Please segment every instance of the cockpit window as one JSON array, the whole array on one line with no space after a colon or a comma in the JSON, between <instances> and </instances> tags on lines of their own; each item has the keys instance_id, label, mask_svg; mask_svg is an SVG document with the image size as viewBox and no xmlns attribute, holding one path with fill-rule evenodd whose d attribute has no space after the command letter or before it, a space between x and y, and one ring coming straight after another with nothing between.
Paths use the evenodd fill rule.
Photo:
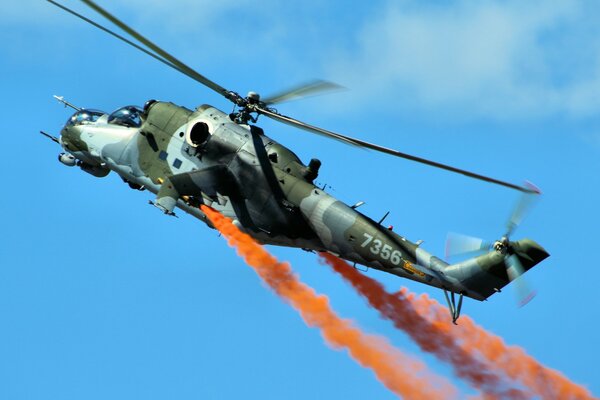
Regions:
<instances>
[{"instance_id":1,"label":"cockpit window","mask_svg":"<svg viewBox=\"0 0 600 400\"><path fill-rule=\"evenodd\" d=\"M66 126L73 126L91 124L97 121L101 116L105 114L104 112L98 110L86 109L81 109L71 116L67 122Z\"/></svg>"},{"instance_id":2,"label":"cockpit window","mask_svg":"<svg viewBox=\"0 0 600 400\"><path fill-rule=\"evenodd\" d=\"M141 116L143 112L141 108L136 106L126 106L117 110L111 114L108 118L108 123L113 124L119 125L127 127L140 127L142 123Z\"/></svg>"}]
</instances>

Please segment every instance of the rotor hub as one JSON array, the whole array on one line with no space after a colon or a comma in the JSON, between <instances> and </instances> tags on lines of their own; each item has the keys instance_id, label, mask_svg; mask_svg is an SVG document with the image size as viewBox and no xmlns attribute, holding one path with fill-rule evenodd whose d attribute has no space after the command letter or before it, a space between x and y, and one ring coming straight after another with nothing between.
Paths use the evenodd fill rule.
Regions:
<instances>
[{"instance_id":1,"label":"rotor hub","mask_svg":"<svg viewBox=\"0 0 600 400\"><path fill-rule=\"evenodd\" d=\"M494 250L503 255L506 255L508 252L510 242L507 236L503 236L499 241L494 242L493 246Z\"/></svg>"},{"instance_id":2,"label":"rotor hub","mask_svg":"<svg viewBox=\"0 0 600 400\"><path fill-rule=\"evenodd\" d=\"M253 91L249 91L251 92L248 92L246 99L249 102L247 103L253 104L258 103L260 100L260 95L257 93Z\"/></svg>"}]
</instances>

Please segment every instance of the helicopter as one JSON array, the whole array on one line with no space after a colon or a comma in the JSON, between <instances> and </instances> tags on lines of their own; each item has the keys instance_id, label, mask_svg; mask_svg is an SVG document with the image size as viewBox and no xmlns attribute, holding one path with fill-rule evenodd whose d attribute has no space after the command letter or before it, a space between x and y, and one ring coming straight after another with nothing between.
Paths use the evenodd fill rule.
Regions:
<instances>
[{"instance_id":1,"label":"helicopter","mask_svg":"<svg viewBox=\"0 0 600 400\"><path fill-rule=\"evenodd\" d=\"M459 318L464 296L483 302L513 281L521 282L523 274L549 256L544 248L531 239L511 241L510 237L523 218L526 208L541 191L529 183L521 186L405 153L308 124L278 112L272 105L291 99L336 88L334 84L318 80L264 99L256 92L244 96L223 87L194 70L137 32L91 0L80 0L136 40L136 42L52 0L46 1L98 28L205 86L234 104L234 111L229 114L205 103L193 110L168 102L148 100L142 107L127 105L111 113L80 107L58 96L54 96L59 102L74 110L57 137L44 131L40 133L63 147L57 159L66 166L77 167L99 179L115 172L131 189L152 192L156 197L148 202L166 215L175 216L178 208L214 228L200 206L209 206L232 220L236 226L262 244L293 247L315 252L328 252L347 261L386 272L443 290L453 323ZM388 214L376 221L358 211L363 202L347 205L315 185L322 162L315 158L305 165L293 151L267 136L256 123L260 115L288 125L354 146L377 151L522 192L522 201L510 218L505 234L498 240L492 242L466 237L456 237L448 243L452 253L484 253L453 264L431 254L421 247L422 241L412 242L383 224ZM531 298L533 294L524 288L523 303Z\"/></svg>"}]
</instances>

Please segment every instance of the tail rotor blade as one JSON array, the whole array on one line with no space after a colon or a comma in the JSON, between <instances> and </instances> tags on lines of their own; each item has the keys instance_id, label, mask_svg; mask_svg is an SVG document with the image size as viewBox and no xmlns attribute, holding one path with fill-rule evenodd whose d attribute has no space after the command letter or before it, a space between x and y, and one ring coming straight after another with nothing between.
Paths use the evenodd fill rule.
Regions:
<instances>
[{"instance_id":1,"label":"tail rotor blade","mask_svg":"<svg viewBox=\"0 0 600 400\"><path fill-rule=\"evenodd\" d=\"M506 259L507 274L511 282L514 282L516 293L518 306L522 307L531 301L535 297L536 293L530 286L524 276L524 269L517 256L513 254Z\"/></svg>"},{"instance_id":2,"label":"tail rotor blade","mask_svg":"<svg viewBox=\"0 0 600 400\"><path fill-rule=\"evenodd\" d=\"M446 242L446 259L454 256L470 254L487 250L491 247L491 243L479 238L456 233L449 233Z\"/></svg>"},{"instance_id":3,"label":"tail rotor blade","mask_svg":"<svg viewBox=\"0 0 600 400\"><path fill-rule=\"evenodd\" d=\"M531 190L528 192L524 192L521 196L512 213L507 223L507 228L506 237L509 237L521 223L525 218L539 197L537 196L542 193L536 186L529 182L525 182L524 186Z\"/></svg>"}]
</instances>

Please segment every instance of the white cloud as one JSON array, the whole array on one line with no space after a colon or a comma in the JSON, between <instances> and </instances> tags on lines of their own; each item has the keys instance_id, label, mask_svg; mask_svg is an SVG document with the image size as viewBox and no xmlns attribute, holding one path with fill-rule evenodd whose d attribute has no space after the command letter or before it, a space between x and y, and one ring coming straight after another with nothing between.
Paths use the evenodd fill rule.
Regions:
<instances>
[{"instance_id":1,"label":"white cloud","mask_svg":"<svg viewBox=\"0 0 600 400\"><path fill-rule=\"evenodd\" d=\"M189 64L210 73L212 68L228 68L232 80L222 83L234 85L239 90L255 89L253 81L272 81L275 88L317 77L333 80L353 90L345 100L359 107L372 103L386 103L395 109L455 115L459 118L487 116L503 119L528 118L558 113L574 117L584 117L597 113L600 107L600 4L587 0L525 1L511 0L459 0L451 2L400 0L381 5L378 1L350 9L331 4L263 1L258 4L249 0L176 0L167 2L160 0L104 0L100 4ZM3 2L0 6L0 22L21 29L11 37L24 37L18 44L4 43L3 48L14 47L18 56L29 31L44 30L44 25L53 25L53 34L68 37L77 29L93 30L46 2L37 0L23 0L19 2ZM76 1L68 0L63 3L99 21L104 20ZM239 88L233 77L242 73L251 78L241 80L249 88Z\"/></svg>"},{"instance_id":2,"label":"white cloud","mask_svg":"<svg viewBox=\"0 0 600 400\"><path fill-rule=\"evenodd\" d=\"M600 24L593 24L595 4L582 1L527 2L517 1L462 1L432 5L408 1L389 4L380 15L369 19L357 33L355 50L339 55L330 65L330 70L351 87L359 87L367 99L396 96L396 100L418 109L428 110L434 108L478 116L491 116L499 118L520 117L560 112L578 116L600 112Z\"/></svg>"}]
</instances>

